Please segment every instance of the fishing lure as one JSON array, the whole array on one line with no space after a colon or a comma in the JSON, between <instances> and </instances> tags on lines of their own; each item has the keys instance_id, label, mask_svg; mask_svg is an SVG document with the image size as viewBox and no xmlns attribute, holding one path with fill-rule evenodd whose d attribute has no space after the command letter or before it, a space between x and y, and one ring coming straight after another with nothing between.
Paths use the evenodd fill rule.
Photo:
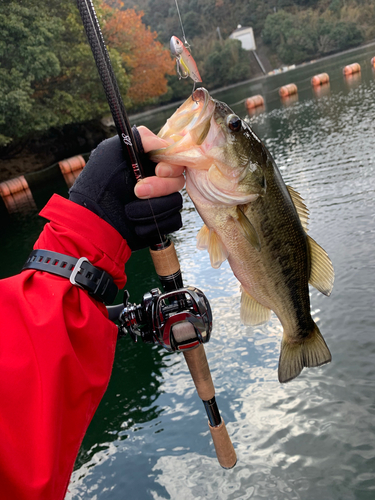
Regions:
<instances>
[{"instance_id":1,"label":"fishing lure","mask_svg":"<svg viewBox=\"0 0 375 500\"><path fill-rule=\"evenodd\" d=\"M176 58L177 72L180 79L189 77L195 82L202 82L200 74L194 59L191 54L189 50L178 37L172 35L170 42L170 48L172 55Z\"/></svg>"}]
</instances>

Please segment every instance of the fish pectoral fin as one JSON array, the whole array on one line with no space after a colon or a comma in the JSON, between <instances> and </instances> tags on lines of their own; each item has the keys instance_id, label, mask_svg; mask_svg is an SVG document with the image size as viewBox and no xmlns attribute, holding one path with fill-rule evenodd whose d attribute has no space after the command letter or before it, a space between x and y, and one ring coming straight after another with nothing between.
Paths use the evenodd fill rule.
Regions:
<instances>
[{"instance_id":1,"label":"fish pectoral fin","mask_svg":"<svg viewBox=\"0 0 375 500\"><path fill-rule=\"evenodd\" d=\"M198 232L197 237L197 249L207 249L210 257L211 265L215 269L219 268L222 263L227 259L229 254L226 248L219 237L214 230L210 229L204 224L200 231Z\"/></svg>"},{"instance_id":2,"label":"fish pectoral fin","mask_svg":"<svg viewBox=\"0 0 375 500\"><path fill-rule=\"evenodd\" d=\"M334 271L332 263L328 255L323 248L319 245L309 236L307 236L308 243L310 251L311 268L310 273L309 283L326 296L330 295L333 287L334 279Z\"/></svg>"},{"instance_id":3,"label":"fish pectoral fin","mask_svg":"<svg viewBox=\"0 0 375 500\"><path fill-rule=\"evenodd\" d=\"M209 243L209 233L210 231L206 225L205 226L205 223L199 231L196 237L197 239L197 245L196 245L199 250L208 249Z\"/></svg>"},{"instance_id":4,"label":"fish pectoral fin","mask_svg":"<svg viewBox=\"0 0 375 500\"><path fill-rule=\"evenodd\" d=\"M316 324L314 324L314 328L310 335L298 342L289 342L287 337L284 333L281 345L281 349L279 362L278 373L279 382L284 383L293 379L299 375L304 367L316 367L331 362L331 354Z\"/></svg>"},{"instance_id":5,"label":"fish pectoral fin","mask_svg":"<svg viewBox=\"0 0 375 500\"><path fill-rule=\"evenodd\" d=\"M254 227L241 208L237 205L236 212L236 216L233 218L238 226L241 232L246 239L256 250L261 251L261 244L257 233Z\"/></svg>"},{"instance_id":6,"label":"fish pectoral fin","mask_svg":"<svg viewBox=\"0 0 375 500\"><path fill-rule=\"evenodd\" d=\"M241 322L245 325L255 326L266 322L270 320L271 314L271 310L261 304L257 301L242 288L241 299L241 303L240 316Z\"/></svg>"},{"instance_id":7,"label":"fish pectoral fin","mask_svg":"<svg viewBox=\"0 0 375 500\"><path fill-rule=\"evenodd\" d=\"M290 186L286 185L288 186L286 186L291 197L294 205L296 209L302 225L304 229L307 233L308 227L309 211L303 199L299 193Z\"/></svg>"}]
</instances>

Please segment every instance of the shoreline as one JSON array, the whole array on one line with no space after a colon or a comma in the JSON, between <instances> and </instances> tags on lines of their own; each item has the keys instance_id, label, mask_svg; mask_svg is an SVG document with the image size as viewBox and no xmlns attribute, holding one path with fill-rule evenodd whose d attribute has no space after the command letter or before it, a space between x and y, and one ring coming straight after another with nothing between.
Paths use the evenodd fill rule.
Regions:
<instances>
[{"instance_id":1,"label":"shoreline","mask_svg":"<svg viewBox=\"0 0 375 500\"><path fill-rule=\"evenodd\" d=\"M63 130L52 130L44 136L37 139L31 145L27 144L23 150L10 158L0 158L0 182L7 181L15 177L47 169L57 162L79 154L86 154L96 147L98 143L115 133L112 117L106 116L100 120L82 124L76 124L66 128L66 134ZM306 66L315 64L325 60L356 52L375 45L375 40L371 40L357 47L341 52L322 57L308 62L302 63L282 73L288 73ZM143 118L149 117L156 113L174 109L181 105L185 100L180 100L155 108L129 115L129 121L132 123ZM213 95L247 84L258 82L277 75L282 74L278 72L259 76L209 91Z\"/></svg>"}]
</instances>

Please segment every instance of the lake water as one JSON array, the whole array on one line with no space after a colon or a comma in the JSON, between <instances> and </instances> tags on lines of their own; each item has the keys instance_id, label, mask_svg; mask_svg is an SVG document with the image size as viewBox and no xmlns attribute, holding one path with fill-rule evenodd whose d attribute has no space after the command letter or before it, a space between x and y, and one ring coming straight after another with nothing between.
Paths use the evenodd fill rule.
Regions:
<instances>
[{"instance_id":1,"label":"lake water","mask_svg":"<svg viewBox=\"0 0 375 500\"><path fill-rule=\"evenodd\" d=\"M195 249L195 236L202 224L186 194L183 212L184 227L174 236L185 283L201 288L210 300L214 317L214 329L206 351L216 389L217 402L238 455L238 464L231 470L222 470L217 461L203 406L197 395L183 357L149 345L135 344L127 337L119 341L111 382L81 447L67 500L162 500L217 500L263 499L272 500L373 500L375 496L375 214L375 74L369 63L375 52L372 46L310 64L282 74L265 78L213 94L248 120L272 153L287 184L291 185L303 196L310 211L309 233L328 252L334 265L336 278L332 295L328 298L311 288L312 313L332 353L333 362L320 368L305 369L296 380L281 386L276 378L282 328L274 314L268 324L255 328L242 326L239 319L239 286L226 262L219 270L211 269L207 253ZM8 276L20 268L44 222L33 212L5 217L3 227L1 276ZM158 284L147 250L133 254L127 268L131 301L139 301L142 294ZM251 117L246 114L243 99L259 93L266 97L265 111ZM291 81L298 85L298 101L281 103L277 88ZM311 88L310 77L324 71L330 74L330 86L318 95ZM137 121L157 130L174 109ZM357 61L363 68L360 77L349 80L343 78L342 67ZM43 204L48 194L41 192L36 205ZM67 189L60 185L53 189L63 194Z\"/></svg>"}]
</instances>

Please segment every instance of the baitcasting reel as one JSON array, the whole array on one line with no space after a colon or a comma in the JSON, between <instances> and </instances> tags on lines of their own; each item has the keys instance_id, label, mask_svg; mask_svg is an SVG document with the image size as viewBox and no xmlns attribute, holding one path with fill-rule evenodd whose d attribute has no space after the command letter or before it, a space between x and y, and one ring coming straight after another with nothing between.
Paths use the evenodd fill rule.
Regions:
<instances>
[{"instance_id":1,"label":"baitcasting reel","mask_svg":"<svg viewBox=\"0 0 375 500\"><path fill-rule=\"evenodd\" d=\"M129 293L124 291L124 307L118 319L120 325L119 330L122 335L129 333L135 342L139 336L146 343L158 343L170 352L188 350L198 346L199 344L208 342L212 328L212 312L208 301L203 292L196 288L189 287L162 293L157 287L144 295L140 304L128 304Z\"/></svg>"}]
</instances>

